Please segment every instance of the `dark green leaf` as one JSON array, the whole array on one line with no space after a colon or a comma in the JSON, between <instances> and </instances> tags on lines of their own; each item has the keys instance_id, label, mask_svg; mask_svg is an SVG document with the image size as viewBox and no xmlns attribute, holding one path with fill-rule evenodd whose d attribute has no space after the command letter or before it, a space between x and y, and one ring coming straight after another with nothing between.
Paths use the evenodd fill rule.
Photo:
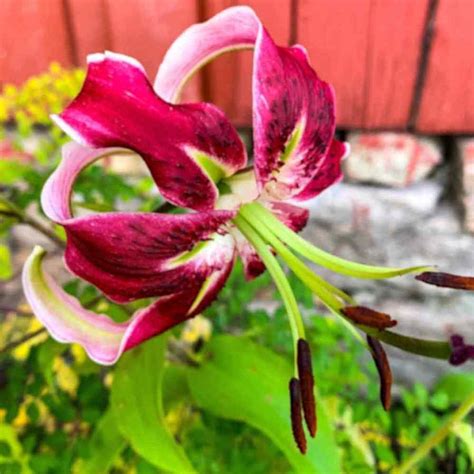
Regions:
<instances>
[{"instance_id":1,"label":"dark green leaf","mask_svg":"<svg viewBox=\"0 0 474 474\"><path fill-rule=\"evenodd\" d=\"M183 451L170 434L164 424L164 417L162 405L162 383L166 338L162 336L153 339L139 346L123 356L115 372L111 393L111 406L120 431L124 437L128 440L136 452L156 466L170 472L185 473L194 471Z\"/></svg>"},{"instance_id":2,"label":"dark green leaf","mask_svg":"<svg viewBox=\"0 0 474 474\"><path fill-rule=\"evenodd\" d=\"M126 442L120 433L113 413L109 410L99 421L93 434L90 440L90 457L81 464L81 472L84 474L106 474L110 472L110 468L113 463L125 446Z\"/></svg>"},{"instance_id":3,"label":"dark green leaf","mask_svg":"<svg viewBox=\"0 0 474 474\"><path fill-rule=\"evenodd\" d=\"M318 403L318 432L315 439L308 438L308 453L304 456L300 454L295 445L291 432L288 387L288 381L292 375L291 366L286 360L267 350L247 340L230 336L220 336L213 339L208 346L210 359L197 369L188 369L188 379L191 392L200 407L218 416L244 422L258 429L268 436L284 453L297 472L329 474L340 472L339 455L333 436L333 431L321 402Z\"/></svg>"}]
</instances>

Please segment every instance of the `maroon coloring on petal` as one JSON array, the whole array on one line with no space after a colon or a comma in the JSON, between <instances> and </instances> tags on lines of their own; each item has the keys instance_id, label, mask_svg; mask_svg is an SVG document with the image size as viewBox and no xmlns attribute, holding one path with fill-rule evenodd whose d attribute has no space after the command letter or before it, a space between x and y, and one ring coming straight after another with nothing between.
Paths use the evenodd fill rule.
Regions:
<instances>
[{"instance_id":1,"label":"maroon coloring on petal","mask_svg":"<svg viewBox=\"0 0 474 474\"><path fill-rule=\"evenodd\" d=\"M300 232L306 225L308 221L309 215L308 209L284 202L276 201L268 201L263 203L268 209L272 211L275 216L288 227L295 232Z\"/></svg>"},{"instance_id":2,"label":"maroon coloring on petal","mask_svg":"<svg viewBox=\"0 0 474 474\"><path fill-rule=\"evenodd\" d=\"M160 298L152 305L144 310L144 313L131 332L127 340L125 350L130 349L144 341L161 333L180 323L197 315L213 302L222 288L225 284L234 264L234 259L232 258L218 271L213 275L213 279L211 283L206 289L205 295L197 305L193 307L197 298L202 290L202 285L191 288L191 289Z\"/></svg>"},{"instance_id":3,"label":"maroon coloring on petal","mask_svg":"<svg viewBox=\"0 0 474 474\"><path fill-rule=\"evenodd\" d=\"M415 277L418 280L431 285L436 285L434 286L463 290L474 291L474 277L470 276L463 276L440 272L425 272Z\"/></svg>"},{"instance_id":4,"label":"maroon coloring on petal","mask_svg":"<svg viewBox=\"0 0 474 474\"><path fill-rule=\"evenodd\" d=\"M256 176L261 189L272 181L276 181L277 189L273 194L280 199L286 199L297 195L303 191L312 180L323 163L332 141L335 129L335 115L334 94L331 86L320 80L309 64L306 52L302 46L286 48L277 46L263 27L261 35L257 41L253 90L255 161ZM282 155L299 125L302 132L298 143L286 161L282 161Z\"/></svg>"},{"instance_id":5,"label":"maroon coloring on petal","mask_svg":"<svg viewBox=\"0 0 474 474\"><path fill-rule=\"evenodd\" d=\"M343 176L341 169L341 162L347 153L349 146L337 140L332 140L330 148L313 178L303 190L299 194L294 197L297 200L302 201L313 198L321 193L326 189L342 180Z\"/></svg>"},{"instance_id":6,"label":"maroon coloring on petal","mask_svg":"<svg viewBox=\"0 0 474 474\"><path fill-rule=\"evenodd\" d=\"M174 204L198 210L208 210L213 208L218 195L216 186L206 173L189 154L191 149L207 154L229 176L246 165L246 154L244 146L235 129L217 107L207 103L178 105L168 104L156 95L141 66L130 58L111 53L104 55L92 55L89 63L86 80L80 93L68 107L61 113L57 122L75 140L92 147L122 147L131 149L141 155L147 164L154 179L164 197Z\"/></svg>"},{"instance_id":7,"label":"maroon coloring on petal","mask_svg":"<svg viewBox=\"0 0 474 474\"><path fill-rule=\"evenodd\" d=\"M391 370L386 353L382 345L377 339L367 335L367 341L380 378L380 397L382 405L387 412L390 408L391 402L391 388L393 379Z\"/></svg>"},{"instance_id":8,"label":"maroon coloring on petal","mask_svg":"<svg viewBox=\"0 0 474 474\"><path fill-rule=\"evenodd\" d=\"M355 323L379 329L384 329L392 327L396 325L397 321L392 319L388 314L376 311L366 307L360 306L349 306L343 308L341 311L345 316Z\"/></svg>"},{"instance_id":9,"label":"maroon coloring on petal","mask_svg":"<svg viewBox=\"0 0 474 474\"><path fill-rule=\"evenodd\" d=\"M193 249L200 241L208 239L236 214L231 211L212 211L203 213L174 215L147 213L105 213L68 220L63 223L68 237L65 259L70 271L101 289L111 299L118 302L125 302L139 298L167 295L200 286L204 279L228 261L232 252L224 246L217 245L213 252L202 261L198 255L185 262L172 264L172 260Z\"/></svg>"},{"instance_id":10,"label":"maroon coloring on petal","mask_svg":"<svg viewBox=\"0 0 474 474\"><path fill-rule=\"evenodd\" d=\"M300 387L300 383L298 379L292 378L289 384L290 399L291 421L293 436L299 451L303 454L305 454L307 450L307 446L306 439L303 427L301 394Z\"/></svg>"}]
</instances>

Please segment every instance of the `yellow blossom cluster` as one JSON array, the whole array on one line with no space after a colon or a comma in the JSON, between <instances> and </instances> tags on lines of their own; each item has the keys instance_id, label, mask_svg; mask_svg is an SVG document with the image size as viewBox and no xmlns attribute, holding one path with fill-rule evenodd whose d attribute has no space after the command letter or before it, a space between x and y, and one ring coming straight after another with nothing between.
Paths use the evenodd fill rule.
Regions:
<instances>
[{"instance_id":1,"label":"yellow blossom cluster","mask_svg":"<svg viewBox=\"0 0 474 474\"><path fill-rule=\"evenodd\" d=\"M48 71L42 74L33 76L20 86L16 86L12 84L5 84L0 92L0 124L14 120L20 128L28 127L33 124L50 125L50 114L59 113L71 99L77 95L84 80L85 74L82 69L66 69L54 61L50 66Z\"/></svg>"}]
</instances>

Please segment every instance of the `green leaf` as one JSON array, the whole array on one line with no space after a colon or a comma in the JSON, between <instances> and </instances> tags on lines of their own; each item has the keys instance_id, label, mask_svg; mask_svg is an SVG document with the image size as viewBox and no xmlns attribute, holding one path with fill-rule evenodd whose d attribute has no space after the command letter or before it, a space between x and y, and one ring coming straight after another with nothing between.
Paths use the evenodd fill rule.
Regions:
<instances>
[{"instance_id":1,"label":"green leaf","mask_svg":"<svg viewBox=\"0 0 474 474\"><path fill-rule=\"evenodd\" d=\"M125 439L121 435L118 428L113 411L108 411L99 421L90 440L91 452L91 456L85 460L81 465L81 472L84 474L107 474L114 462L126 445Z\"/></svg>"},{"instance_id":2,"label":"green leaf","mask_svg":"<svg viewBox=\"0 0 474 474\"><path fill-rule=\"evenodd\" d=\"M459 422L455 423L451 429L452 433L456 435L458 438L464 442L468 451L470 460L474 465L474 444L473 427L469 423L465 422Z\"/></svg>"},{"instance_id":3,"label":"green leaf","mask_svg":"<svg viewBox=\"0 0 474 474\"><path fill-rule=\"evenodd\" d=\"M291 432L288 382L292 375L291 367L286 360L246 339L226 335L214 338L208 345L210 359L199 367L188 369L188 381L192 395L200 407L221 417L244 422L256 428L268 436L282 451L297 473L331 474L340 472L339 454L334 439L333 430L321 402L318 403L318 432L314 440L308 436L308 451L306 455L300 454L295 445Z\"/></svg>"},{"instance_id":4,"label":"green leaf","mask_svg":"<svg viewBox=\"0 0 474 474\"><path fill-rule=\"evenodd\" d=\"M9 448L8 456L0 455L0 472L3 472L2 464L5 468L5 464L10 464L11 461L15 461L21 465L21 472L24 474L31 474L32 472L28 463L28 455L23 452L23 449L17 437L15 430L12 426L5 424L0 424L0 441L5 443Z\"/></svg>"},{"instance_id":5,"label":"green leaf","mask_svg":"<svg viewBox=\"0 0 474 474\"><path fill-rule=\"evenodd\" d=\"M13 271L10 254L10 251L8 247L4 245L0 245L0 280L8 280L12 275Z\"/></svg>"},{"instance_id":6,"label":"green leaf","mask_svg":"<svg viewBox=\"0 0 474 474\"><path fill-rule=\"evenodd\" d=\"M440 378L434 389L435 392L445 392L453 404L462 402L466 398L474 391L474 373L451 373Z\"/></svg>"},{"instance_id":7,"label":"green leaf","mask_svg":"<svg viewBox=\"0 0 474 474\"><path fill-rule=\"evenodd\" d=\"M8 161L0 156L0 184L5 185L10 185L15 183L19 181L23 178L24 173L30 168L16 161Z\"/></svg>"},{"instance_id":8,"label":"green leaf","mask_svg":"<svg viewBox=\"0 0 474 474\"><path fill-rule=\"evenodd\" d=\"M139 346L122 357L115 372L111 393L111 406L121 434L129 441L135 451L155 466L170 472L185 473L194 472L192 467L183 450L176 442L165 426L162 399L162 383L166 342L166 338L162 336L151 340Z\"/></svg>"}]
</instances>

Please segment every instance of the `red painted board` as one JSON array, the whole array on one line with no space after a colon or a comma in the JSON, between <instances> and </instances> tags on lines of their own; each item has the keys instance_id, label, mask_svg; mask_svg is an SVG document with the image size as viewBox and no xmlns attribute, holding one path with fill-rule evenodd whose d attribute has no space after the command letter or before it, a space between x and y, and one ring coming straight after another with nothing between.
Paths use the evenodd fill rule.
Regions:
<instances>
[{"instance_id":1,"label":"red painted board","mask_svg":"<svg viewBox=\"0 0 474 474\"><path fill-rule=\"evenodd\" d=\"M307 48L313 66L321 78L331 83L334 87L336 92L337 114L337 122L340 127L363 127L365 118L366 70L369 43L368 38L370 11L370 0L299 0L297 24L298 42Z\"/></svg>"},{"instance_id":2,"label":"red painted board","mask_svg":"<svg viewBox=\"0 0 474 474\"><path fill-rule=\"evenodd\" d=\"M64 19L64 6L62 0L30 0L26 1L10 0L0 0L0 85L7 82L20 83L32 75L44 72L52 61L57 61L64 65L71 65L70 44Z\"/></svg>"},{"instance_id":3,"label":"red painted board","mask_svg":"<svg viewBox=\"0 0 474 474\"><path fill-rule=\"evenodd\" d=\"M244 51L227 53L215 60L205 68L206 94L206 99L214 103L224 110L233 123L237 126L252 126L252 101L251 92L252 70L252 57L253 51ZM235 0L207 0L205 14L207 19L220 11L234 5L247 5L253 8L277 43L283 45L287 45L290 39L291 5L291 0L249 0L245 1Z\"/></svg>"},{"instance_id":4,"label":"red painted board","mask_svg":"<svg viewBox=\"0 0 474 474\"><path fill-rule=\"evenodd\" d=\"M107 49L110 49L107 10L104 0L67 0L67 9L70 20L74 58L76 64L85 65L87 55L92 53L101 52Z\"/></svg>"},{"instance_id":5,"label":"red painted board","mask_svg":"<svg viewBox=\"0 0 474 474\"><path fill-rule=\"evenodd\" d=\"M173 41L185 28L198 21L198 3L194 0L166 1L160 0L106 0L110 30L110 47L113 51L133 56L145 66L151 81L153 81L160 63L166 51ZM196 101L200 99L200 79L197 75L186 87L183 93L182 101Z\"/></svg>"},{"instance_id":6,"label":"red painted board","mask_svg":"<svg viewBox=\"0 0 474 474\"><path fill-rule=\"evenodd\" d=\"M440 0L436 14L434 35L416 128L427 133L474 133L474 0Z\"/></svg>"},{"instance_id":7,"label":"red painted board","mask_svg":"<svg viewBox=\"0 0 474 474\"><path fill-rule=\"evenodd\" d=\"M368 38L368 54L365 79L366 88L364 120L363 124L364 128L375 129L404 129L408 124L421 52L421 47L429 0L372 0L371 5Z\"/></svg>"}]
</instances>

